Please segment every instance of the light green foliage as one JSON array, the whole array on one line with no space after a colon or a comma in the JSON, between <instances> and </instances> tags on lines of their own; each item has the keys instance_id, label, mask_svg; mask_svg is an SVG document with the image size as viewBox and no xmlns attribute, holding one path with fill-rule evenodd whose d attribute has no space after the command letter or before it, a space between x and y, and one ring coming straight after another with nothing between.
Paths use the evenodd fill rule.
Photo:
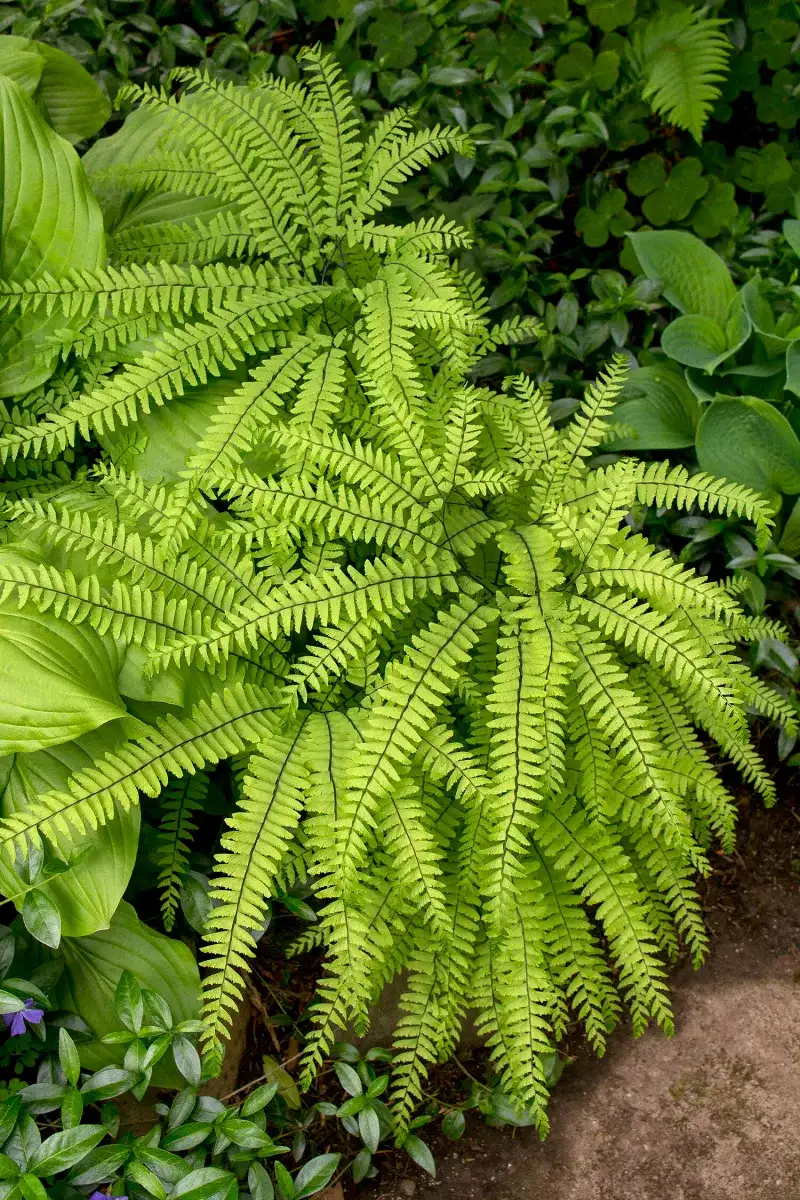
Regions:
<instances>
[{"instance_id":1,"label":"light green foliage","mask_svg":"<svg viewBox=\"0 0 800 1200\"><path fill-rule=\"evenodd\" d=\"M26 38L7 36L0 39L0 73L12 79L32 98L55 132L74 144L98 132L110 115L111 107L105 94L85 69L68 54L52 46Z\"/></svg>"},{"instance_id":2,"label":"light green foliage","mask_svg":"<svg viewBox=\"0 0 800 1200\"><path fill-rule=\"evenodd\" d=\"M341 1027L366 1028L370 1005L397 972L409 972L396 1038L394 1120L402 1140L431 1062L452 1052L467 1007L476 1007L504 1088L546 1128L545 1052L574 1010L600 1050L625 1001L638 1034L651 1018L671 1029L662 952L675 952L675 925L699 962L705 943L691 881L715 835L729 843L733 808L693 727L703 730L772 797L747 735L746 710L792 721L782 698L757 683L736 652L753 631L732 595L654 549L625 522L634 503L744 515L767 542L769 507L755 492L663 463L596 466L627 371L615 360L562 430L552 425L546 394L522 375L500 392L474 383L473 371L487 351L536 331L529 319L490 329L480 286L453 267L447 251L466 237L444 218L399 227L374 221L412 172L447 150L468 151L462 136L438 128L412 133L405 115L394 112L364 137L337 69L311 51L307 83L233 87L182 71L180 99L147 89L134 94L161 125L157 146L138 159L118 137L95 178L110 214L139 205L165 249L183 243L181 263L138 262L126 244L125 263L5 291L14 311L66 313L78 324L63 349L71 381L63 402L4 434L0 452L15 464L76 452L95 434L109 447L105 461L64 488L46 482L14 505L0 572L7 600L125 649L128 694L154 696L129 740L0 824L0 850L8 856L47 837L67 843L148 797L164 796L160 861L168 921L192 826L182 782L206 766L234 757L236 804L220 841L205 943L204 1042L209 1070L216 1068L270 899L299 872L313 884L328 961L304 1058L308 1083ZM185 403L203 397L204 411L178 470L172 445L163 482L140 479L138 463L158 464L159 428L147 415ZM208 261L208 236L222 209L249 231L241 263ZM173 218L176 191L214 202L182 223Z\"/></svg>"},{"instance_id":3,"label":"light green foliage","mask_svg":"<svg viewBox=\"0 0 800 1200\"><path fill-rule=\"evenodd\" d=\"M698 142L702 139L702 130L713 103L720 93L718 85L725 77L731 46L721 29L722 21L703 17L699 12L686 8L656 17L632 38L630 53L632 61L643 77L643 97L650 101L654 111L667 120L690 132Z\"/></svg>"}]
</instances>

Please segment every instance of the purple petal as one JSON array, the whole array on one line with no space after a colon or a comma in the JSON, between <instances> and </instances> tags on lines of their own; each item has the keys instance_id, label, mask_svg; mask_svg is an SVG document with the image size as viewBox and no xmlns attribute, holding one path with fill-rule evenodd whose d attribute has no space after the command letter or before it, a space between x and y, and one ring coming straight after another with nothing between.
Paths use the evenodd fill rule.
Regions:
<instances>
[{"instance_id":1,"label":"purple petal","mask_svg":"<svg viewBox=\"0 0 800 1200\"><path fill-rule=\"evenodd\" d=\"M42 1021L44 1014L43 1010L35 1008L29 1008L21 1014L24 1020L31 1024L38 1024Z\"/></svg>"},{"instance_id":2,"label":"purple petal","mask_svg":"<svg viewBox=\"0 0 800 1200\"><path fill-rule=\"evenodd\" d=\"M96 1190L89 1196L88 1200L109 1200L103 1192Z\"/></svg>"},{"instance_id":3,"label":"purple petal","mask_svg":"<svg viewBox=\"0 0 800 1200\"><path fill-rule=\"evenodd\" d=\"M26 1031L24 1012L20 1011L13 1014L10 1026L10 1030L11 1036L18 1036L24 1034Z\"/></svg>"}]
</instances>

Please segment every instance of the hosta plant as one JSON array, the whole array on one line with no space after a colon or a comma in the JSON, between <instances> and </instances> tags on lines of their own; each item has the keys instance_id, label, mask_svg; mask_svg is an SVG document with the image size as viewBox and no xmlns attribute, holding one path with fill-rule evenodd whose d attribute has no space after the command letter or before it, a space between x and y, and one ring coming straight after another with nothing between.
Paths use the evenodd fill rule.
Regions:
<instances>
[{"instance_id":1,"label":"hosta plant","mask_svg":"<svg viewBox=\"0 0 800 1200\"><path fill-rule=\"evenodd\" d=\"M139 791L163 800L161 879L169 922L211 765L232 758L233 802L218 849L205 944L204 1041L208 1070L217 1067L270 897L301 875L312 882L320 910L317 934L329 953L304 1062L308 1081L340 1027L362 1029L387 980L408 974L396 1036L394 1121L402 1139L428 1064L453 1051L466 1010L474 1008L507 1091L546 1122L543 1056L575 1012L598 1050L627 1003L636 1033L651 1019L671 1028L663 961L683 939L699 961L706 945L693 880L714 837L730 845L735 810L706 750L713 742L768 799L773 788L748 737L747 710L792 720L787 704L750 674L736 648L768 627L745 616L731 590L697 576L632 532L625 517L637 503L744 514L767 539L769 506L749 490L664 464L594 463L626 371L618 361L589 389L577 415L560 431L550 422L547 390L520 376L502 393L472 382L483 354L534 331L530 321L489 328L480 286L451 268L447 251L465 238L443 219L398 227L375 219L409 173L446 149L469 150L458 135L438 129L413 132L406 114L394 110L365 138L335 67L310 52L307 83L233 87L181 72L175 97L148 89L123 131L91 152L91 176L105 206L112 263L4 282L3 301L10 317L59 323L63 361L54 365L54 332L38 351L50 362L50 382L10 404L0 450L13 471L6 546L0 555L2 605L89 632L116 654L116 685L136 726L123 742L1 823L0 850L10 856L47 839L62 847L138 804ZM61 197L55 188L40 201L58 220Z\"/></svg>"}]
</instances>

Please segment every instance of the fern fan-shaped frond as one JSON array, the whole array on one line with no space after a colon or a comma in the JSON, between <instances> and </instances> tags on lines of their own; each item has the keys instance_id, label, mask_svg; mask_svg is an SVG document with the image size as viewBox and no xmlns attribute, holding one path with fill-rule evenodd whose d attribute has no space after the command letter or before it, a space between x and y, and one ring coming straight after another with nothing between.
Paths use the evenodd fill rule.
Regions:
<instances>
[{"instance_id":1,"label":"fern fan-shaped frond","mask_svg":"<svg viewBox=\"0 0 800 1200\"><path fill-rule=\"evenodd\" d=\"M713 105L720 93L717 85L725 79L732 47L722 30L723 21L704 17L689 7L654 17L632 39L631 60L642 78L642 97L650 102L654 112L691 133L698 142L702 140L703 128Z\"/></svg>"}]
</instances>

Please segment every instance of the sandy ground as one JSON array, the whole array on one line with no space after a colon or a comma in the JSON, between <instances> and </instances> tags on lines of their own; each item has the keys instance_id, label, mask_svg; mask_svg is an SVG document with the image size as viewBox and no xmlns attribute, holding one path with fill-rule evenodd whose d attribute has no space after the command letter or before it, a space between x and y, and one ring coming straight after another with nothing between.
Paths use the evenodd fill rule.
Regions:
<instances>
[{"instance_id":1,"label":"sandy ground","mask_svg":"<svg viewBox=\"0 0 800 1200\"><path fill-rule=\"evenodd\" d=\"M635 1042L623 1032L615 1037L604 1060L579 1059L567 1070L555 1092L551 1110L552 1134L543 1145L532 1130L498 1131L475 1125L460 1144L435 1143L439 1177L434 1181L415 1168L380 1182L370 1194L385 1200L601 1200L800 1200L800 893L800 814L785 801L780 810L745 818L739 859L724 862L709 889L706 908L714 937L711 957L700 972L678 967L673 978L677 1033L671 1040L652 1032Z\"/></svg>"}]
</instances>

